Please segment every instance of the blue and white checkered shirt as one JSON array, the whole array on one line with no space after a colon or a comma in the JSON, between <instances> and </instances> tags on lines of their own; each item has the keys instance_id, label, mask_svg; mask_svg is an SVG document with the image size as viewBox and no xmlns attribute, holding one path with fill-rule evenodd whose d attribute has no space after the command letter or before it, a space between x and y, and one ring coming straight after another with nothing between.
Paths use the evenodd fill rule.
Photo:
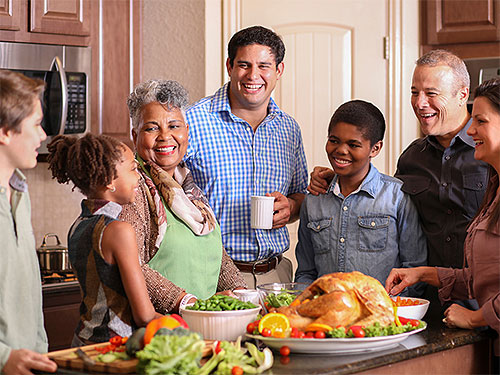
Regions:
<instances>
[{"instance_id":1,"label":"blue and white checkered shirt","mask_svg":"<svg viewBox=\"0 0 500 375\"><path fill-rule=\"evenodd\" d=\"M250 124L231 113L228 95L228 83L211 96L202 99L188 108L186 115L189 126L189 144L185 160L197 185L203 190L220 223L223 243L227 252L234 260L251 261L268 258L282 253L289 248L289 235L286 227L269 230L252 229L250 225L250 200L252 195L262 195L276 191L286 196L295 193L305 193L308 181L307 165L299 126L293 118L281 110L271 98L268 108L268 115L254 132Z\"/></svg>"}]
</instances>

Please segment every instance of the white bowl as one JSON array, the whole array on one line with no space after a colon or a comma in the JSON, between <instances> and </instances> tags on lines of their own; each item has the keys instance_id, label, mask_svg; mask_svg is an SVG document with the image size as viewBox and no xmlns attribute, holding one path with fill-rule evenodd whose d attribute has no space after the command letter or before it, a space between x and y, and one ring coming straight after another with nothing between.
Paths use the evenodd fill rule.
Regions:
<instances>
[{"instance_id":1,"label":"white bowl","mask_svg":"<svg viewBox=\"0 0 500 375\"><path fill-rule=\"evenodd\" d=\"M180 314L188 325L190 330L200 333L205 340L221 340L234 341L240 336L244 336L246 332L246 328L248 324L256 320L258 314L261 306L250 309L226 311L206 311L190 310L183 308L180 309Z\"/></svg>"},{"instance_id":2,"label":"white bowl","mask_svg":"<svg viewBox=\"0 0 500 375\"><path fill-rule=\"evenodd\" d=\"M408 299L413 301L417 301L421 304L416 305L406 306L397 306L397 315L400 317L404 317L410 319L416 319L420 320L424 317L428 309L430 302L425 299L409 297L400 297L401 300ZM395 301L396 297L391 298Z\"/></svg>"}]
</instances>

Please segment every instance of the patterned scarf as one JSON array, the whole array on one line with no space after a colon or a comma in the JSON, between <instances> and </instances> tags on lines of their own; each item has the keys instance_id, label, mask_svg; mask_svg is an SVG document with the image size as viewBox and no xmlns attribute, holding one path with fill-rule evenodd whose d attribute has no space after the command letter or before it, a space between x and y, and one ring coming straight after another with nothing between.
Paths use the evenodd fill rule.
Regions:
<instances>
[{"instance_id":1,"label":"patterned scarf","mask_svg":"<svg viewBox=\"0 0 500 375\"><path fill-rule=\"evenodd\" d=\"M173 177L152 161L145 162L137 154L136 157L140 165L139 172L144 176L147 187L147 192L148 200L151 210L154 214L156 222L158 226L158 235L155 244L158 249L161 244L166 231L167 225L166 213L163 201L177 217L181 219L196 235L206 235L214 230L216 223L215 216L202 192L194 182L190 171L181 163L175 169Z\"/></svg>"}]
</instances>

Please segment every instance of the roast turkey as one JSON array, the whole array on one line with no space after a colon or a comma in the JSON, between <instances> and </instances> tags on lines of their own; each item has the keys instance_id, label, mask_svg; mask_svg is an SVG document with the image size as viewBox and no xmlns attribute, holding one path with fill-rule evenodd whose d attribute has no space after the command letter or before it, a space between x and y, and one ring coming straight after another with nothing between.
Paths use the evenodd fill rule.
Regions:
<instances>
[{"instance_id":1,"label":"roast turkey","mask_svg":"<svg viewBox=\"0 0 500 375\"><path fill-rule=\"evenodd\" d=\"M296 298L301 303L295 302L292 306L280 307L277 311L286 315L289 319L291 326L303 330L307 330L307 326L312 323L325 324L333 328L340 326L348 328L353 325L367 326L378 322L383 326L391 324L394 320L394 315L392 302L385 290L378 280L358 272L349 273L334 273L325 275L316 280L301 294Z\"/></svg>"}]
</instances>

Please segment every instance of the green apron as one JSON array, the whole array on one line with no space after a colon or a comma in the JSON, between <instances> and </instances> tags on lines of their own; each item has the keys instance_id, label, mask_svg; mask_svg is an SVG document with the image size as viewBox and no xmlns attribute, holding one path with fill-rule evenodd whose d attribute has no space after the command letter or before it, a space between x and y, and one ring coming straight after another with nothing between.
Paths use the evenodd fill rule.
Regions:
<instances>
[{"instance_id":1,"label":"green apron","mask_svg":"<svg viewBox=\"0 0 500 375\"><path fill-rule=\"evenodd\" d=\"M167 228L162 242L158 251L148 264L153 269L157 271L173 283L200 299L206 299L216 293L222 258L222 245L220 228L217 223L213 231L206 235L198 236L166 206L162 199L166 211L167 221Z\"/></svg>"}]
</instances>

